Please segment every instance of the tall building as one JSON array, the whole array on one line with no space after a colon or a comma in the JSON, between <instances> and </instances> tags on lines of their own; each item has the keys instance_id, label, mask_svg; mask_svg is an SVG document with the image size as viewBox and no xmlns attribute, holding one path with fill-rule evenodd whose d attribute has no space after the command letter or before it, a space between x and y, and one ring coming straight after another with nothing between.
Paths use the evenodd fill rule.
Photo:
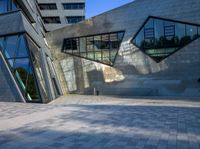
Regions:
<instances>
[{"instance_id":1,"label":"tall building","mask_svg":"<svg viewBox=\"0 0 200 149\"><path fill-rule=\"evenodd\" d=\"M131 3L81 22L71 25L63 24L62 28L55 27L54 24L45 24L44 16L40 13L40 9L47 8L55 8L55 5L38 4L36 0L1 0L0 3L0 92L0 101L34 102L41 103L45 103L55 99L64 94L93 94L95 89L101 95L140 96L153 96L200 97L200 8L200 3L195 0L150 0L136 0ZM50 19L46 22L56 22L57 19ZM71 8L71 5L59 5L67 8ZM66 16L64 14L59 20L65 20ZM72 19L70 23L79 22ZM47 2L53 4L53 0ZM61 4L67 2L63 0Z\"/></svg>"},{"instance_id":2,"label":"tall building","mask_svg":"<svg viewBox=\"0 0 200 149\"><path fill-rule=\"evenodd\" d=\"M67 25L65 24L74 24L79 22L85 19L85 0L38 0L40 10L41 10L42 17L46 27L48 31L54 30L63 27Z\"/></svg>"},{"instance_id":3,"label":"tall building","mask_svg":"<svg viewBox=\"0 0 200 149\"><path fill-rule=\"evenodd\" d=\"M59 82L55 70L52 57L45 39L46 30L38 7L37 1L33 0L1 0L0 3L0 65L0 101L17 101L45 103L50 101L63 94L60 87Z\"/></svg>"}]
</instances>

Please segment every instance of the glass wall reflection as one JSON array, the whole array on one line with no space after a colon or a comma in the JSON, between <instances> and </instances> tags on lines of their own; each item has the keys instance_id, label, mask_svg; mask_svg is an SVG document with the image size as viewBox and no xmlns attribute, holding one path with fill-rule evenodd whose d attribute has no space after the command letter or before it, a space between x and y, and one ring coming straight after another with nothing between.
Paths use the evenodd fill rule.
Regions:
<instances>
[{"instance_id":1,"label":"glass wall reflection","mask_svg":"<svg viewBox=\"0 0 200 149\"><path fill-rule=\"evenodd\" d=\"M88 59L94 61L109 65L113 65L122 41L125 32L124 31L121 31L117 32L111 33L96 35L81 37L79 37L64 39L63 48L62 52L69 54L73 54L71 55L77 56Z\"/></svg>"},{"instance_id":2,"label":"glass wall reflection","mask_svg":"<svg viewBox=\"0 0 200 149\"><path fill-rule=\"evenodd\" d=\"M33 66L32 58L30 56L31 51L30 51L28 46L27 45L26 38L24 34L20 34L20 35L9 36L1 37L0 40L0 44L2 52L6 60L9 65L12 72L27 102L42 102L42 101L40 94L40 90L38 89L37 78L36 80L35 70Z\"/></svg>"},{"instance_id":3,"label":"glass wall reflection","mask_svg":"<svg viewBox=\"0 0 200 149\"><path fill-rule=\"evenodd\" d=\"M150 17L132 41L135 45L141 49L141 50L152 58L157 62L159 62L175 52L181 48L185 46L200 36L200 34L198 30L199 26L197 25L192 25L190 24L173 21L169 21L169 20L151 17Z\"/></svg>"},{"instance_id":4,"label":"glass wall reflection","mask_svg":"<svg viewBox=\"0 0 200 149\"><path fill-rule=\"evenodd\" d=\"M0 0L0 13L5 13L6 12L13 11L17 10L17 6L14 0Z\"/></svg>"}]
</instances>

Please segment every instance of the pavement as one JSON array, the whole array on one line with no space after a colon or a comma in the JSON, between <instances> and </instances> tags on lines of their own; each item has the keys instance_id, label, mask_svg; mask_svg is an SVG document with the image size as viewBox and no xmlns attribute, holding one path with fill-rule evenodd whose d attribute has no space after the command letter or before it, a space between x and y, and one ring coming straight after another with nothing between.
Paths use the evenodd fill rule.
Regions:
<instances>
[{"instance_id":1,"label":"pavement","mask_svg":"<svg viewBox=\"0 0 200 149\"><path fill-rule=\"evenodd\" d=\"M96 96L85 96L72 95L62 97L48 104L33 104L0 102L0 149L69 149L152 149L200 149L200 101L196 100L166 99L153 98L149 99L112 97Z\"/></svg>"}]
</instances>

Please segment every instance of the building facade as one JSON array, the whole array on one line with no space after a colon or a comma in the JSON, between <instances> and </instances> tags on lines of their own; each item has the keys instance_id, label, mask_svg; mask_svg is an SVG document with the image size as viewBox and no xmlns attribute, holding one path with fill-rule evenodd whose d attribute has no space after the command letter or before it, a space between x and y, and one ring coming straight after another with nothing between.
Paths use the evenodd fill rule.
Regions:
<instances>
[{"instance_id":1,"label":"building facade","mask_svg":"<svg viewBox=\"0 0 200 149\"><path fill-rule=\"evenodd\" d=\"M193 0L140 0L136 0L131 3L94 17L78 24L47 33L47 40L56 63L59 66L58 73L63 78L62 85L69 93L92 94L94 90L99 91L100 95L138 96L170 96L183 97L200 96L200 30L200 5L199 1Z\"/></svg>"},{"instance_id":2,"label":"building facade","mask_svg":"<svg viewBox=\"0 0 200 149\"><path fill-rule=\"evenodd\" d=\"M13 101L30 102L45 103L50 101L63 94L60 87L58 78L57 78L54 66L53 66L51 54L48 48L45 37L46 30L40 13L37 1L29 0L2 0L0 3L0 21L1 19L0 28L0 79L0 101Z\"/></svg>"},{"instance_id":3,"label":"building facade","mask_svg":"<svg viewBox=\"0 0 200 149\"><path fill-rule=\"evenodd\" d=\"M54 1L48 1L50 5L47 6L43 0L39 6L36 0L5 0L0 2L0 73L0 101L19 101L45 103L55 99L64 94L74 93L77 94L93 94L94 90L99 92L100 95L127 96L155 96L200 97L200 3L195 0L150 0L136 0L128 4L76 24L70 25L66 25L62 28L52 27L54 24L45 24L44 15L40 14L40 9L47 8L55 8ZM60 5L66 8L77 7L73 5Z\"/></svg>"},{"instance_id":4,"label":"building facade","mask_svg":"<svg viewBox=\"0 0 200 149\"><path fill-rule=\"evenodd\" d=\"M50 31L66 26L67 23L68 25L77 23L85 19L85 0L38 0L39 6L42 16L44 22L47 29L47 31Z\"/></svg>"}]
</instances>

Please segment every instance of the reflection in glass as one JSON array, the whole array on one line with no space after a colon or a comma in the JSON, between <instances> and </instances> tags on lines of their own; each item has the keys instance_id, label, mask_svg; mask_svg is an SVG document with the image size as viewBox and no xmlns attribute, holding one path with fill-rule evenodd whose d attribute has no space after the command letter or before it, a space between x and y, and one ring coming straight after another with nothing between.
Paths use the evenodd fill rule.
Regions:
<instances>
[{"instance_id":1,"label":"reflection in glass","mask_svg":"<svg viewBox=\"0 0 200 149\"><path fill-rule=\"evenodd\" d=\"M186 23L182 23L174 21L171 21L163 19L153 17L149 17L145 24L140 30L137 34L132 41L135 45L141 49L141 50L152 58L157 62L159 62L175 52L186 45L199 37L200 35L198 32L197 28L200 26L196 25L191 25Z\"/></svg>"},{"instance_id":2,"label":"reflection in glass","mask_svg":"<svg viewBox=\"0 0 200 149\"><path fill-rule=\"evenodd\" d=\"M0 44L3 48L2 50L5 58L10 67L13 74L27 102L41 102L41 100L39 92L37 86L37 81L35 77L34 72L32 65L32 62L28 53L29 50L27 46L25 37L23 34L19 34L21 35L8 36L0 38Z\"/></svg>"},{"instance_id":3,"label":"reflection in glass","mask_svg":"<svg viewBox=\"0 0 200 149\"><path fill-rule=\"evenodd\" d=\"M103 63L109 65L113 65L121 43L123 39L124 33L124 31L119 31L121 32L109 33L105 34L97 35L82 37L74 38L64 39L63 48L63 52L68 54L72 54L76 56L78 56L92 60L98 62ZM76 47L76 45L80 45L80 52L79 50L79 46ZM76 43L72 42L76 39Z\"/></svg>"},{"instance_id":4,"label":"reflection in glass","mask_svg":"<svg viewBox=\"0 0 200 149\"><path fill-rule=\"evenodd\" d=\"M6 45L4 51L5 54L7 58L11 58L15 57L15 54L18 40L18 36L9 36L5 38L6 42L5 40Z\"/></svg>"},{"instance_id":5,"label":"reflection in glass","mask_svg":"<svg viewBox=\"0 0 200 149\"><path fill-rule=\"evenodd\" d=\"M14 1L12 0L0 0L0 13L5 13L6 12L13 11L17 10L17 7Z\"/></svg>"},{"instance_id":6,"label":"reflection in glass","mask_svg":"<svg viewBox=\"0 0 200 149\"><path fill-rule=\"evenodd\" d=\"M46 85L42 71L42 62L40 56L40 52L38 51L40 51L36 44L27 36L26 38L28 43L28 45L31 55L33 66L33 67L30 77L29 75L29 80L27 81L31 82L35 81L32 79L34 79L34 73L37 80L37 85L39 89L40 93L40 95L43 99L47 99L48 97L47 92ZM37 92L33 92L34 89L36 89L36 86L28 86L28 91L30 92L31 90L31 93L30 93L32 97L36 98L37 97L38 99L39 95L38 90ZM35 70L35 74L34 72L33 74L33 70Z\"/></svg>"}]
</instances>

